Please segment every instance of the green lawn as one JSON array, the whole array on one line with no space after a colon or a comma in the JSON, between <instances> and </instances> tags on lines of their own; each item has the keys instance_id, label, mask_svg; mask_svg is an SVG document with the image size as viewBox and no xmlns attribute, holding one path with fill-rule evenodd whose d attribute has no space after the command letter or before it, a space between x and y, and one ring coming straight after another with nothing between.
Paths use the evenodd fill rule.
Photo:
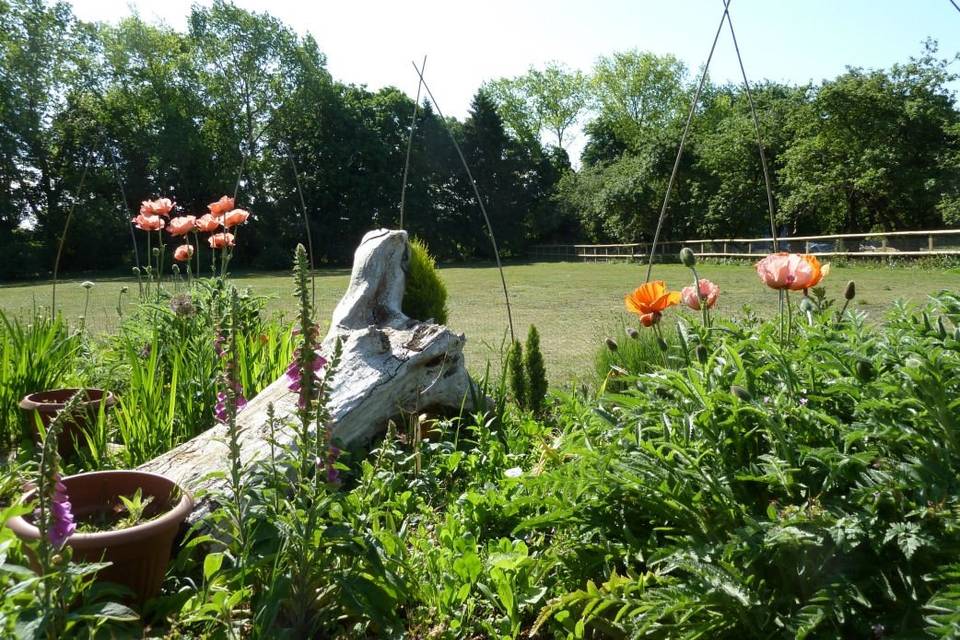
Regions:
<instances>
[{"instance_id":1,"label":"green lawn","mask_svg":"<svg viewBox=\"0 0 960 640\"><path fill-rule=\"evenodd\" d=\"M534 322L540 330L549 374L554 384L592 375L593 351L608 329L627 317L622 301L624 294L642 282L646 268L632 264L534 263L507 265L506 272L517 333L525 336L528 325ZM475 373L481 373L487 360L498 366L500 349L508 323L496 269L488 266L466 267L458 266L441 269L450 294L450 327L467 335L467 364ZM857 298L852 306L878 320L893 299L920 301L927 295L943 289L960 290L960 273L877 267L835 267L824 283L830 297L840 297L848 279L857 282ZM715 281L722 290L717 312L736 315L745 304L765 316L774 313L777 295L762 285L750 265L701 265L701 276ZM96 331L111 331L118 324L117 304L120 287L126 285L135 293L136 282L124 279L95 280L87 313L87 326ZM270 297L268 310L290 317L294 306L289 275L270 273L236 277L237 284L251 287L256 293ZM0 307L7 313L28 310L33 304L50 305L51 285L47 284L0 285ZM327 318L347 285L348 269L321 270L316 281L319 317ZM68 317L75 318L83 313L85 291L76 279L58 284L58 305ZM689 283L689 271L679 265L665 265L654 268L653 278L663 279L675 290ZM127 296L125 306L129 306L133 297Z\"/></svg>"}]
</instances>

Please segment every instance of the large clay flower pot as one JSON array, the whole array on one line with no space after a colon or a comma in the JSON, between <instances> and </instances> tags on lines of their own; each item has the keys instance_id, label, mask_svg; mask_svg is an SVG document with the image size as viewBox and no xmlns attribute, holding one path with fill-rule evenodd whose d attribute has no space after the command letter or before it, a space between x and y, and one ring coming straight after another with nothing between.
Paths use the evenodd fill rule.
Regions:
<instances>
[{"instance_id":1,"label":"large clay flower pot","mask_svg":"<svg viewBox=\"0 0 960 640\"><path fill-rule=\"evenodd\" d=\"M79 403L79 407L73 419L65 423L58 438L58 450L61 456L70 457L74 451L74 441L83 442L82 430L95 420L101 401L107 410L115 404L116 400L112 393L99 389L84 389L87 399ZM33 413L38 412L45 430L76 392L81 390L68 388L37 392L24 397L18 405L26 413L29 426L35 438L39 438Z\"/></svg>"},{"instance_id":2,"label":"large clay flower pot","mask_svg":"<svg viewBox=\"0 0 960 640\"><path fill-rule=\"evenodd\" d=\"M170 558L172 545L180 527L193 508L193 498L171 480L163 476L146 472L118 470L90 472L63 478L76 521L81 523L84 518L99 511L108 510L119 503L118 496L130 496L140 489L144 498L153 496L153 503L162 514L142 524L123 529L90 533L75 533L67 539L66 545L72 549L74 561L93 562L107 561L113 564L99 572L98 578L129 587L136 595L136 600L142 603L159 592ZM39 539L39 531L27 518L18 516L8 520L6 524L21 539L30 541ZM32 501L35 497L35 489L24 495L23 502Z\"/></svg>"}]
</instances>

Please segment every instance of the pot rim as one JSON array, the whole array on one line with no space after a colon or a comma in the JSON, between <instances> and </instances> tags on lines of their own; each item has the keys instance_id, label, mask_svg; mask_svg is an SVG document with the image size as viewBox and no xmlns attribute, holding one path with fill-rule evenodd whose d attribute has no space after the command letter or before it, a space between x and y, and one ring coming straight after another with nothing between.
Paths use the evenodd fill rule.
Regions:
<instances>
[{"instance_id":1,"label":"pot rim","mask_svg":"<svg viewBox=\"0 0 960 640\"><path fill-rule=\"evenodd\" d=\"M20 408L26 410L39 410L60 411L66 406L67 402L39 402L35 398L43 394L61 391L73 392L71 396L79 391L97 391L101 393L100 399L88 399L79 404L86 406L98 404L102 402L109 408L116 404L116 399L112 392L107 390L92 387L86 388L69 388L57 388L34 392L23 397L18 404Z\"/></svg>"},{"instance_id":2,"label":"pot rim","mask_svg":"<svg viewBox=\"0 0 960 640\"><path fill-rule=\"evenodd\" d=\"M172 526L177 526L185 520L193 508L194 502L190 493L176 482L165 476L149 472L132 470L103 470L71 475L61 479L66 480L90 476L131 475L159 478L169 483L181 492L181 497L178 503L166 512L147 522L123 529L88 533L75 533L68 538L65 544L75 549L86 549L117 545L141 541L145 538L159 533ZM5 524L21 538L29 540L38 540L40 536L39 529L21 516L13 516ZM21 496L18 504L26 504L36 496L35 488Z\"/></svg>"}]
</instances>

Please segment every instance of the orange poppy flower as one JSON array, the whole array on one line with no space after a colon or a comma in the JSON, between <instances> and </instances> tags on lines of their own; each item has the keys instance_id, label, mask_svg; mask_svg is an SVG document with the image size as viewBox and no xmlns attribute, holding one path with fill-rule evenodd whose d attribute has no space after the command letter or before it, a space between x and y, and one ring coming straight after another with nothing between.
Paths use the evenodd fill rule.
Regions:
<instances>
[{"instance_id":1,"label":"orange poppy flower","mask_svg":"<svg viewBox=\"0 0 960 640\"><path fill-rule=\"evenodd\" d=\"M667 290L664 281L652 281L642 285L624 298L626 309L638 315L642 324L648 327L658 322L663 311L669 307L681 302L681 292L672 292Z\"/></svg>"}]
</instances>

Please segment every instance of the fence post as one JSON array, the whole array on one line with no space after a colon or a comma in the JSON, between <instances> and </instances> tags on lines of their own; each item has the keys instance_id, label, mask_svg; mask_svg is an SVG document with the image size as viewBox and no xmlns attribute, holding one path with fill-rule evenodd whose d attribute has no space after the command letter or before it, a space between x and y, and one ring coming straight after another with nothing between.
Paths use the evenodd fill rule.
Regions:
<instances>
[{"instance_id":1,"label":"fence post","mask_svg":"<svg viewBox=\"0 0 960 640\"><path fill-rule=\"evenodd\" d=\"M810 242L809 240L804 242L804 252L805 254L809 254L810 252Z\"/></svg>"},{"instance_id":2,"label":"fence post","mask_svg":"<svg viewBox=\"0 0 960 640\"><path fill-rule=\"evenodd\" d=\"M933 250L934 252L934 237L932 233L928 235L928 251L932 252Z\"/></svg>"},{"instance_id":3,"label":"fence post","mask_svg":"<svg viewBox=\"0 0 960 640\"><path fill-rule=\"evenodd\" d=\"M722 247L723 253L726 254L727 254L727 249L728 245L726 241L724 241Z\"/></svg>"}]
</instances>

